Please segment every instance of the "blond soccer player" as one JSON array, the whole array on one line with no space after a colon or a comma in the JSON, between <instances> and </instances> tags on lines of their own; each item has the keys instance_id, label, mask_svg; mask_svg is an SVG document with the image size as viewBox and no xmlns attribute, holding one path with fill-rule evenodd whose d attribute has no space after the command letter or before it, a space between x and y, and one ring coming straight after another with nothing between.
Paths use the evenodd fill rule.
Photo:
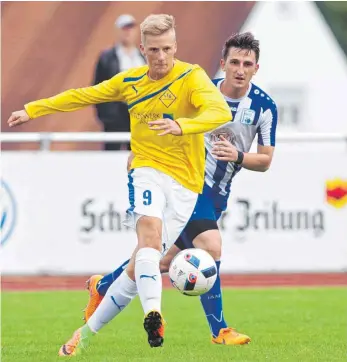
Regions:
<instances>
[{"instance_id":1,"label":"blond soccer player","mask_svg":"<svg viewBox=\"0 0 347 362\"><path fill-rule=\"evenodd\" d=\"M144 312L144 327L148 335L148 341L151 347L163 346L164 329L161 307L162 282L159 266L163 242L169 246L174 243L187 223L195 206L198 194L203 190L205 164L204 133L214 129L230 121L232 117L230 110L222 95L199 66L179 61L175 57L177 48L174 19L171 15L149 15L141 25L141 50L146 58L148 65L131 69L95 86L69 90L55 96L26 104L24 110L14 112L8 120L10 126L16 126L51 113L74 111L89 105L112 101L122 101L128 104L131 122L131 147L135 157L131 165L132 171L129 175L129 196L130 206L128 210L126 224L136 229L138 245L126 270L118 280L118 288L121 294L127 297L128 302L120 305L114 297L104 298L99 308L103 308L112 302L121 311L138 292ZM92 329L89 323L74 333L73 338L61 347L60 355L73 355L83 348L89 336L98 331L103 325L94 325Z\"/></svg>"}]
</instances>

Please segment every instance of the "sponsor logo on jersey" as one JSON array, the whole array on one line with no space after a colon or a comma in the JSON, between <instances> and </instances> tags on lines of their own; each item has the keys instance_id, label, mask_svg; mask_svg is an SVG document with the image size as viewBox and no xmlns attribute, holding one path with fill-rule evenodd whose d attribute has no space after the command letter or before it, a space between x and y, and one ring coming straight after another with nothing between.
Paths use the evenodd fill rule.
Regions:
<instances>
[{"instance_id":1,"label":"sponsor logo on jersey","mask_svg":"<svg viewBox=\"0 0 347 362\"><path fill-rule=\"evenodd\" d=\"M138 93L138 89L133 85L132 86L133 91L134 90L136 94Z\"/></svg>"},{"instance_id":2,"label":"sponsor logo on jersey","mask_svg":"<svg viewBox=\"0 0 347 362\"><path fill-rule=\"evenodd\" d=\"M151 112L149 113L145 113L131 112L131 116L135 119L141 124L148 124L148 122L160 119L162 118L162 114L160 113Z\"/></svg>"}]
</instances>

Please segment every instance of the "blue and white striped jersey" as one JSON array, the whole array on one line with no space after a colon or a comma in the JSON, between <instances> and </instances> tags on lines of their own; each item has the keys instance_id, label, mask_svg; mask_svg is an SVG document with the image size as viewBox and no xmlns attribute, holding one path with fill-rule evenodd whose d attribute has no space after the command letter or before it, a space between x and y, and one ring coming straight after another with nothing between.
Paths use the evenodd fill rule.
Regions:
<instances>
[{"instance_id":1,"label":"blue and white striped jersey","mask_svg":"<svg viewBox=\"0 0 347 362\"><path fill-rule=\"evenodd\" d=\"M233 117L232 121L218 128L211 132L205 134L206 161L205 170L205 182L212 190L221 195L228 197L232 180L236 173L240 171L241 166L231 162L218 161L212 156L211 151L214 142L217 141L219 136L222 135L232 143L240 151L249 152L256 135L258 135L258 144L263 145L275 146L275 138L277 122L277 109L273 100L261 89L252 83L250 83L247 93L241 99L231 99L224 96L231 109ZM224 79L216 79L212 81L219 88Z\"/></svg>"}]
</instances>

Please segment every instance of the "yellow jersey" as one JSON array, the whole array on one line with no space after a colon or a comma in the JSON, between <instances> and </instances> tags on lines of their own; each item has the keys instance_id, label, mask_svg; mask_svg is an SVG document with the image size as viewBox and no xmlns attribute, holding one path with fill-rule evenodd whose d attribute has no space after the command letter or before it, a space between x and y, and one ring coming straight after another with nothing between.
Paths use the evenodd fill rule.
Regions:
<instances>
[{"instance_id":1,"label":"yellow jersey","mask_svg":"<svg viewBox=\"0 0 347 362\"><path fill-rule=\"evenodd\" d=\"M142 66L120 73L108 80L94 86L68 90L53 97L32 102L25 105L25 109L31 119L56 112L74 111L89 105L113 101L122 101L127 103L131 122L131 149L135 156L132 162L131 168L146 167L152 167L172 177L185 187L197 193L201 193L204 181L205 161L204 133L214 129L231 120L232 116L229 108L224 98L201 67L176 60L173 68L166 76L159 80L153 80L148 77L148 65ZM167 135L163 136L157 136L161 131L149 129L148 122L168 117L174 120L181 126L182 136Z\"/></svg>"}]
</instances>

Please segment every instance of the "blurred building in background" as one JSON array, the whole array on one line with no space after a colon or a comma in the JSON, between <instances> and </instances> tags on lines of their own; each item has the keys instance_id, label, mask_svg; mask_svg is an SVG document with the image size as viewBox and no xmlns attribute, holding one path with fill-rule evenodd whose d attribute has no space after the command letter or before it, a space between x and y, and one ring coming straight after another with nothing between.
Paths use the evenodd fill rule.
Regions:
<instances>
[{"instance_id":1,"label":"blurred building in background","mask_svg":"<svg viewBox=\"0 0 347 362\"><path fill-rule=\"evenodd\" d=\"M347 86L347 58L333 33L347 49L343 30L347 27L346 5L337 5L333 3L320 3L319 7L313 2L205 2L203 7L197 2L158 2L8 2L2 3L2 131L9 131L6 121L12 111L20 109L25 103L38 98L48 97L66 89L89 85L95 62L101 51L114 44L113 24L116 17L129 12L140 22L150 13L170 13L176 17L179 43L177 58L194 63L199 63L213 78L218 70L223 42L231 33L244 30L252 30L261 41L260 71L255 79L278 102L280 113L280 130L317 131L332 131L347 130L341 114L341 105L344 101L344 92ZM101 128L91 107L75 113L62 115L51 115L22 127L19 131L99 131ZM56 144L54 148L100 148L102 145L70 144ZM4 144L2 149L37 147L32 145ZM19 14L25 14L18 26L13 27ZM219 21L210 21L211 15ZM326 20L332 22L331 28ZM325 14L325 19L319 9Z\"/></svg>"},{"instance_id":2,"label":"blurred building in background","mask_svg":"<svg viewBox=\"0 0 347 362\"><path fill-rule=\"evenodd\" d=\"M269 93L277 103L279 114L279 131L332 132L347 131L346 119L341 116L341 106L345 101L347 85L347 57L314 2L259 2L254 6L240 31L252 31L260 41L261 52L260 59L260 68L253 80ZM218 72L216 77L223 76L222 72Z\"/></svg>"}]
</instances>

